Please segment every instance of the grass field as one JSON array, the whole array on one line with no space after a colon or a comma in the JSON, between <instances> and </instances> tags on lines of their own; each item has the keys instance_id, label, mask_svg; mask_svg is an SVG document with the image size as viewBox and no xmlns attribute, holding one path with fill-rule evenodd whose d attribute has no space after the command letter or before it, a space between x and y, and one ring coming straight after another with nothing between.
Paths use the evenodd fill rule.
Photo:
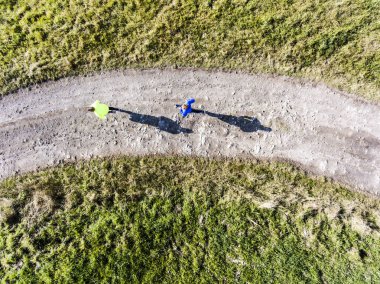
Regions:
<instances>
[{"instance_id":1,"label":"grass field","mask_svg":"<svg viewBox=\"0 0 380 284\"><path fill-rule=\"evenodd\" d=\"M380 243L379 238L380 210L378 201L322 179L312 179L287 164L271 164L231 160L208 160L204 159L147 157L113 159L108 161L94 160L76 165L69 165L31 175L6 180L0 184L1 225L0 230L0 277L5 284L12 280L24 283L132 283L209 283L213 282L234 283L374 283L380 282Z\"/></svg>"},{"instance_id":2,"label":"grass field","mask_svg":"<svg viewBox=\"0 0 380 284\"><path fill-rule=\"evenodd\" d=\"M337 1L333 0L312 1L308 0L252 0L209 0L205 1L191 0L156 1L90 0L0 0L0 93L5 94L18 88L50 79L102 70L130 67L197 67L281 74L321 81L372 100L380 101L380 2L376 0Z\"/></svg>"}]
</instances>

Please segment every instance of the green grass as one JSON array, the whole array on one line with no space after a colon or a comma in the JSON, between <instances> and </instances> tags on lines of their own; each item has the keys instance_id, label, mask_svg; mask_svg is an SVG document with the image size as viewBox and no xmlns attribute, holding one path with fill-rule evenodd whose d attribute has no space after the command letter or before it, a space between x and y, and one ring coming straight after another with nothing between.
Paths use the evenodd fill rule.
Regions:
<instances>
[{"instance_id":1,"label":"green grass","mask_svg":"<svg viewBox=\"0 0 380 284\"><path fill-rule=\"evenodd\" d=\"M191 67L214 68L252 72L282 74L326 82L330 85L380 102L380 2L376 0L337 1L333 0L312 1L308 0L243 0L210 0L206 1L190 0L159 1L85 0L0 0L0 93L4 94L21 87L47 80L75 74L85 74L95 71L131 67Z\"/></svg>"},{"instance_id":2,"label":"green grass","mask_svg":"<svg viewBox=\"0 0 380 284\"><path fill-rule=\"evenodd\" d=\"M0 184L1 223L0 228L0 277L3 282L43 283L216 283L376 283L380 281L380 246L379 235L380 213L379 201L348 190L323 179L313 179L289 165L281 163L271 164L232 160L209 160L197 158L176 158L146 157L142 158L123 158L108 160L94 160L76 165L68 165L25 176L8 179Z\"/></svg>"}]
</instances>

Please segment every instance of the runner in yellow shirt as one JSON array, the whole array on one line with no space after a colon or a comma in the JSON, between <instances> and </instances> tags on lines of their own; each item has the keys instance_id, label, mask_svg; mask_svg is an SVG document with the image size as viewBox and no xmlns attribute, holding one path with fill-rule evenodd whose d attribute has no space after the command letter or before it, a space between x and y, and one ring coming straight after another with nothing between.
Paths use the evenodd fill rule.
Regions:
<instances>
[{"instance_id":1,"label":"runner in yellow shirt","mask_svg":"<svg viewBox=\"0 0 380 284\"><path fill-rule=\"evenodd\" d=\"M105 119L107 114L110 112L110 108L108 105L100 103L100 102L101 101L97 100L90 106L92 107L88 108L88 111L90 111L94 112L96 116L103 120Z\"/></svg>"}]
</instances>

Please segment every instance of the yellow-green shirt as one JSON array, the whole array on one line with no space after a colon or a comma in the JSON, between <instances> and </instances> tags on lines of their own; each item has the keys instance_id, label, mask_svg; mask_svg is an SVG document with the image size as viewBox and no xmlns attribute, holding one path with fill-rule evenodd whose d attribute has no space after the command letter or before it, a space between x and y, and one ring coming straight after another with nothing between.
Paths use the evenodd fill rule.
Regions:
<instances>
[{"instance_id":1,"label":"yellow-green shirt","mask_svg":"<svg viewBox=\"0 0 380 284\"><path fill-rule=\"evenodd\" d=\"M97 99L92 105L93 108L94 106L94 112L100 119L104 120L109 111L109 107L105 104L100 103L99 99L98 101Z\"/></svg>"}]
</instances>

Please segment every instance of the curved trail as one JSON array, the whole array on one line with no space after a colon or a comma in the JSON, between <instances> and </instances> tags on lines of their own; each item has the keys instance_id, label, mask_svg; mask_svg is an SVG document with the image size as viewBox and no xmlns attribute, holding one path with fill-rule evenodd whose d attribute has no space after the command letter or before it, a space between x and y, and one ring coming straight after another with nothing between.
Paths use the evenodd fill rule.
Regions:
<instances>
[{"instance_id":1,"label":"curved trail","mask_svg":"<svg viewBox=\"0 0 380 284\"><path fill-rule=\"evenodd\" d=\"M380 193L380 106L368 104L339 94L325 86L299 82L288 78L187 70L125 70L86 77L70 78L48 83L1 98L0 104L0 178L78 159L86 159L91 157L124 154L173 154L207 156L245 157L290 160L315 174L330 177L358 189ZM204 106L205 112L192 114L178 127L173 120L177 111L174 105L183 101L187 96L196 98L195 109ZM109 115L106 121L97 120L93 113L83 112L83 106L88 106L96 99L126 111Z\"/></svg>"}]
</instances>

